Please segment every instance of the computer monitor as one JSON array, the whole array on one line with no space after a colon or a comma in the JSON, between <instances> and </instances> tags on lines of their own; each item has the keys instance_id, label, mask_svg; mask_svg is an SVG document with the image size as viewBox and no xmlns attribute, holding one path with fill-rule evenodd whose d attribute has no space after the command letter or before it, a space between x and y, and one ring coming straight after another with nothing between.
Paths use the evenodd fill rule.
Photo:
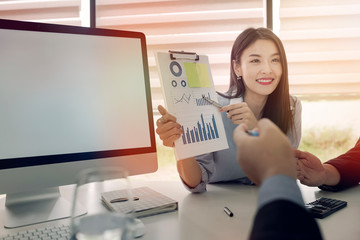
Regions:
<instances>
[{"instance_id":1,"label":"computer monitor","mask_svg":"<svg viewBox=\"0 0 360 240\"><path fill-rule=\"evenodd\" d=\"M4 216L5 227L17 227L58 218L68 217L71 213L67 209L67 202L59 196L58 186L75 184L76 176L82 169L107 166L121 167L126 169L130 175L149 173L157 170L157 160L153 116L150 89L147 53L145 37L143 33L137 32L58 25L7 20L0 20L0 173L0 194L6 194L6 204Z\"/></svg>"}]
</instances>

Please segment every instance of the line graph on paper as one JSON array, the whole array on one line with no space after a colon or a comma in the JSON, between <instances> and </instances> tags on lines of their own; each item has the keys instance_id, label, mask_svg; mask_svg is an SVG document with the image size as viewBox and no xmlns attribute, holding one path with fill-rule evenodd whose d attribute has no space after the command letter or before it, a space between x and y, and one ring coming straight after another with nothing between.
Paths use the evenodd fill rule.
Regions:
<instances>
[{"instance_id":1,"label":"line graph on paper","mask_svg":"<svg viewBox=\"0 0 360 240\"><path fill-rule=\"evenodd\" d=\"M206 93L193 91L193 93L184 93L180 96L179 97L175 96L173 96L173 100L174 104L186 103L187 104L193 104L198 107L201 106L208 106L212 104L210 103L203 98L203 97L207 97L211 99L210 93L208 92ZM177 95L175 94L173 93L173 95Z\"/></svg>"},{"instance_id":2,"label":"line graph on paper","mask_svg":"<svg viewBox=\"0 0 360 240\"><path fill-rule=\"evenodd\" d=\"M180 99L179 99L175 97L174 98L174 104L182 103L186 102L185 103L189 104L189 103L191 99L191 94L189 93L190 94L183 93L183 94Z\"/></svg>"}]
</instances>

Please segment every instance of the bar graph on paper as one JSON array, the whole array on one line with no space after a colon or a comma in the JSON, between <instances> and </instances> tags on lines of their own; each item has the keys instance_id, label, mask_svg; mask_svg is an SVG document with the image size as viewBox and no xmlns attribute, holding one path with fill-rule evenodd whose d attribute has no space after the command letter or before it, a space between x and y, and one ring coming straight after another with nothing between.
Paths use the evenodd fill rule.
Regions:
<instances>
[{"instance_id":1,"label":"bar graph on paper","mask_svg":"<svg viewBox=\"0 0 360 240\"><path fill-rule=\"evenodd\" d=\"M226 135L221 116L217 108L211 105L205 106L197 106L192 108L184 115L177 116L177 121L181 126L183 132L179 139L175 141L175 154L177 159L182 159L199 155L205 153L209 153L228 148L228 145Z\"/></svg>"},{"instance_id":2,"label":"bar graph on paper","mask_svg":"<svg viewBox=\"0 0 360 240\"><path fill-rule=\"evenodd\" d=\"M202 106L211 105L211 103L210 103L203 98L203 97L207 97L211 99L209 91L207 94L203 94L202 93L201 98L197 98L195 99L197 107L198 106Z\"/></svg>"},{"instance_id":3,"label":"bar graph on paper","mask_svg":"<svg viewBox=\"0 0 360 240\"><path fill-rule=\"evenodd\" d=\"M184 130L184 126L181 127L183 131L182 138L183 144L189 144L198 142L202 142L214 140L219 138L219 135L216 122L214 115L212 115L211 120L210 122L206 122L204 119L203 114L201 114L200 117L201 118L194 126L190 127L186 127Z\"/></svg>"}]
</instances>

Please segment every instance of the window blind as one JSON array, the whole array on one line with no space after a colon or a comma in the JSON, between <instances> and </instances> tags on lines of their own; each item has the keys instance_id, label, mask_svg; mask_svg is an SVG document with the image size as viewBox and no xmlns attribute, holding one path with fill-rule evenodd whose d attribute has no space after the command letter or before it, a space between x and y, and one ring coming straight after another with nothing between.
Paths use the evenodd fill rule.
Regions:
<instances>
[{"instance_id":1,"label":"window blind","mask_svg":"<svg viewBox=\"0 0 360 240\"><path fill-rule=\"evenodd\" d=\"M208 55L216 90L223 92L227 90L229 82L230 53L232 44L237 35L247 27L257 27L264 26L264 14L265 8L263 0L248 1L222 0L199 0L195 1L183 0L97 0L97 27L139 31L144 32L147 37L150 74L154 105L163 104L159 78L156 70L154 55L154 51L182 50L195 52ZM274 22L279 21L279 28L274 29L283 42L286 50L289 64L290 93L304 97L324 97L337 95L343 97L360 96L360 3L356 0L301 1L281 0L273 0L280 5L274 6ZM86 0L6 0L0 2L0 18L44 22L71 25L84 25L84 18L81 9Z\"/></svg>"},{"instance_id":2,"label":"window blind","mask_svg":"<svg viewBox=\"0 0 360 240\"><path fill-rule=\"evenodd\" d=\"M97 27L106 28L140 31L145 33L147 39L150 75L151 80L153 104L154 108L159 104L163 104L160 82L156 67L154 52L159 51L167 52L168 50L187 51L208 55L211 69L216 90L223 92L227 90L229 84L230 74L230 53L233 42L240 32L248 27L259 27L263 26L264 18L263 0L247 1L221 0L199 0L195 1L183 0L127 0L114 0L110 1L104 0L97 0Z\"/></svg>"},{"instance_id":3,"label":"window blind","mask_svg":"<svg viewBox=\"0 0 360 240\"><path fill-rule=\"evenodd\" d=\"M280 0L280 7L279 11L280 25L279 34L284 44L289 63L289 73L290 89L293 94L302 95L303 97L318 98L326 98L334 96L342 98L348 98L354 96L360 96L360 2L356 0L344 0L340 1L336 0L320 1L304 0L300 1L284 0Z\"/></svg>"},{"instance_id":4,"label":"window blind","mask_svg":"<svg viewBox=\"0 0 360 240\"><path fill-rule=\"evenodd\" d=\"M10 0L6 1L0 1L0 18L7 19L39 22L59 24L81 26L82 22L80 16L81 0Z\"/></svg>"}]
</instances>

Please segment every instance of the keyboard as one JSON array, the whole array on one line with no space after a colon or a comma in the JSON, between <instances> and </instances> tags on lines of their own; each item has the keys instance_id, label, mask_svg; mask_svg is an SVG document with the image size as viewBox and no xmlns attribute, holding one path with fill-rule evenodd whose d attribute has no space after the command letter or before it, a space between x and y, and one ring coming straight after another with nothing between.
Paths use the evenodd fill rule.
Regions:
<instances>
[{"instance_id":1,"label":"keyboard","mask_svg":"<svg viewBox=\"0 0 360 240\"><path fill-rule=\"evenodd\" d=\"M324 218L337 211L347 206L347 202L345 201L334 199L321 197L316 200L305 205L305 206L310 213L316 218L320 218L320 219Z\"/></svg>"},{"instance_id":2,"label":"keyboard","mask_svg":"<svg viewBox=\"0 0 360 240\"><path fill-rule=\"evenodd\" d=\"M53 239L62 240L69 240L70 238L70 229L69 225L57 225L59 226L54 226L44 227L33 229L28 230L20 231L14 234L4 235L6 236L0 236L0 240L13 240L17 239L26 240L33 240L37 239L42 240L49 240Z\"/></svg>"}]
</instances>

